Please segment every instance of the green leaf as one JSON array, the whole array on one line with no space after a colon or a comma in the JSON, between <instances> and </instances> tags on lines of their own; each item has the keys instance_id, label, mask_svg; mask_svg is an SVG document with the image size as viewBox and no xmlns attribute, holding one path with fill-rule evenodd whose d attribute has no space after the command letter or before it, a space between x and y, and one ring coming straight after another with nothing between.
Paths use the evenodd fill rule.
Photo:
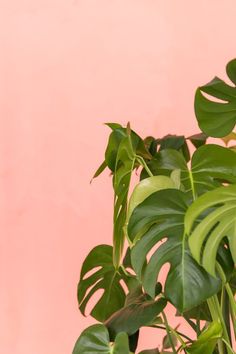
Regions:
<instances>
[{"instance_id":1,"label":"green leaf","mask_svg":"<svg viewBox=\"0 0 236 354\"><path fill-rule=\"evenodd\" d=\"M187 353L192 354L212 354L219 338L221 338L222 334L222 329L221 324L217 322L214 322L209 325L207 329L201 333L197 340L187 349Z\"/></svg>"},{"instance_id":2,"label":"green leaf","mask_svg":"<svg viewBox=\"0 0 236 354\"><path fill-rule=\"evenodd\" d=\"M150 177L146 178L136 185L130 197L129 202L127 217L127 221L128 220L136 206L140 204L145 199L150 195L155 192L159 190L170 188L175 188L175 185L172 179L166 176L152 176L154 177Z\"/></svg>"},{"instance_id":3,"label":"green leaf","mask_svg":"<svg viewBox=\"0 0 236 354\"><path fill-rule=\"evenodd\" d=\"M197 199L189 208L186 214L185 223L186 231L189 235L194 223L200 214L207 212L209 213L193 230L189 238L189 247L194 258L211 274L215 276L215 268L217 251L221 242L224 237L227 237L229 242L229 247L234 261L236 264L236 185L232 185L227 187L222 187L206 193Z\"/></svg>"},{"instance_id":4,"label":"green leaf","mask_svg":"<svg viewBox=\"0 0 236 354\"><path fill-rule=\"evenodd\" d=\"M124 228L127 216L127 202L128 194L132 172L134 168L135 164L136 156L135 149L132 143L130 135L127 135L121 142L117 153L116 162L116 166L114 175L113 180L113 185L115 193L114 221L113 241L114 249L113 259L115 267L118 267L120 264L120 260L122 256L125 236L124 232Z\"/></svg>"},{"instance_id":5,"label":"green leaf","mask_svg":"<svg viewBox=\"0 0 236 354\"><path fill-rule=\"evenodd\" d=\"M195 134L187 138L187 139L191 141L191 143L195 146L193 147L199 148L201 146L206 144L207 138L208 138L206 134L202 133L197 133L199 134Z\"/></svg>"},{"instance_id":6,"label":"green leaf","mask_svg":"<svg viewBox=\"0 0 236 354\"><path fill-rule=\"evenodd\" d=\"M129 342L128 337L126 333L120 333L116 336L114 344L112 348L112 354L130 354L129 347Z\"/></svg>"},{"instance_id":7,"label":"green leaf","mask_svg":"<svg viewBox=\"0 0 236 354\"><path fill-rule=\"evenodd\" d=\"M182 155L178 151L172 150L164 150L157 154L155 167L159 174L171 174L172 171L178 169L181 171L181 184L184 186L185 192L193 193L195 197L202 194L210 189L213 189L219 186L226 181L229 183L236 183L236 162L235 153L227 148L213 144L209 144L200 147L194 152L191 163L191 169L188 168L187 164Z\"/></svg>"},{"instance_id":8,"label":"green leaf","mask_svg":"<svg viewBox=\"0 0 236 354\"><path fill-rule=\"evenodd\" d=\"M128 337L126 333L119 333L115 339L114 345L110 343L109 334L107 329L104 325L100 324L95 325L91 326L84 330L77 341L73 350L73 354L99 354L97 353L104 354L129 354L130 352L129 350Z\"/></svg>"},{"instance_id":9,"label":"green leaf","mask_svg":"<svg viewBox=\"0 0 236 354\"><path fill-rule=\"evenodd\" d=\"M195 112L199 126L203 132L209 136L216 137L223 137L229 134L234 128L236 121L236 87L229 85L218 77L215 77L211 82L197 89L195 97ZM234 59L227 64L226 71L233 84L236 85L236 60ZM210 95L212 99L209 99L202 94L205 93ZM224 102L215 101L214 98L222 100Z\"/></svg>"},{"instance_id":10,"label":"green leaf","mask_svg":"<svg viewBox=\"0 0 236 354\"><path fill-rule=\"evenodd\" d=\"M169 263L170 267L167 276L164 289L165 295L176 307L181 313L198 305L206 299L216 293L220 290L221 283L219 280L212 277L201 267L197 263L191 255L185 235L184 230L184 218L189 202L187 195L179 190L171 189L156 192L151 195L135 208L130 219L128 227L128 233L131 240L137 240L137 235L140 240L136 243L131 252L132 263L138 277L142 283L146 292L154 299L156 282L160 271L164 264ZM158 244L157 250L155 251L146 265L148 253Z\"/></svg>"},{"instance_id":11,"label":"green leaf","mask_svg":"<svg viewBox=\"0 0 236 354\"><path fill-rule=\"evenodd\" d=\"M103 322L113 313L122 307L123 307L125 300L125 293L120 283L121 278L126 280L125 276L120 274L114 267L112 258L113 250L111 246L107 245L99 245L92 250L86 258L83 264L81 271L80 280L78 286L78 297L79 307L82 314L85 315L86 306L88 302L98 290L102 289L103 293L97 303L93 308L90 315L99 321Z\"/></svg>"},{"instance_id":12,"label":"green leaf","mask_svg":"<svg viewBox=\"0 0 236 354\"><path fill-rule=\"evenodd\" d=\"M128 300L126 306L114 313L105 323L109 331L110 336L112 340L119 332L126 332L130 336L137 332L141 327L148 325L153 323L157 317L158 314L163 310L167 303L167 301L163 298L157 300L153 300L146 294L142 293L141 288L137 288L132 295Z\"/></svg>"},{"instance_id":13,"label":"green leaf","mask_svg":"<svg viewBox=\"0 0 236 354\"><path fill-rule=\"evenodd\" d=\"M106 161L104 161L99 167L93 176L91 181L91 183L93 179L97 177L104 171L107 166Z\"/></svg>"},{"instance_id":14,"label":"green leaf","mask_svg":"<svg viewBox=\"0 0 236 354\"><path fill-rule=\"evenodd\" d=\"M113 261L116 268L119 267L123 251L125 235L124 229L127 213L127 200L132 172L136 166L138 167L137 161L137 156L141 156L141 158L151 158L151 155L146 148L143 141L135 132L131 130L129 124L124 128L119 125L112 123L108 123L109 127L113 130L110 135L105 154L105 161L107 165L113 173L113 186L115 194L114 218L113 237L113 247L114 245Z\"/></svg>"}]
</instances>

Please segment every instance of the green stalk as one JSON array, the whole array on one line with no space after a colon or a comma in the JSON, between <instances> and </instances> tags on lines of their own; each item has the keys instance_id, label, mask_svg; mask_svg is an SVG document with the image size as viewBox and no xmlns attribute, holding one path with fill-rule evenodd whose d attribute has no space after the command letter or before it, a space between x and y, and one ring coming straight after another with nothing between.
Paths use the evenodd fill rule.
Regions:
<instances>
[{"instance_id":1,"label":"green stalk","mask_svg":"<svg viewBox=\"0 0 236 354\"><path fill-rule=\"evenodd\" d=\"M213 321L215 322L219 322L219 320L217 312L215 308L215 306L213 298L212 297L207 300L208 305L211 315ZM220 339L219 338L218 343L219 354L224 354L224 347L222 339Z\"/></svg>"},{"instance_id":2,"label":"green stalk","mask_svg":"<svg viewBox=\"0 0 236 354\"><path fill-rule=\"evenodd\" d=\"M178 339L180 336L186 339L191 343L194 341L189 337L186 335L175 329L174 329L169 325L170 330L174 333L177 334L178 334ZM157 325L152 325L148 327L155 328L165 330L167 329L163 326ZM177 335L176 336L177 338Z\"/></svg>"},{"instance_id":3,"label":"green stalk","mask_svg":"<svg viewBox=\"0 0 236 354\"><path fill-rule=\"evenodd\" d=\"M164 322L166 329L167 335L172 349L174 354L177 354L174 343L173 342L172 338L170 332L171 334L171 329L170 329L167 318L163 310L162 314Z\"/></svg>"},{"instance_id":4,"label":"green stalk","mask_svg":"<svg viewBox=\"0 0 236 354\"><path fill-rule=\"evenodd\" d=\"M136 158L138 161L143 167L146 171L150 177L153 177L153 174L147 165L144 159L140 156L136 155Z\"/></svg>"},{"instance_id":5,"label":"green stalk","mask_svg":"<svg viewBox=\"0 0 236 354\"><path fill-rule=\"evenodd\" d=\"M235 337L236 339L236 302L234 296L234 295L230 286L226 279L224 272L222 268L218 262L216 265L216 268L221 278L223 283L224 283L224 287L227 293L230 305L230 307L232 315L232 320L234 331Z\"/></svg>"},{"instance_id":6,"label":"green stalk","mask_svg":"<svg viewBox=\"0 0 236 354\"><path fill-rule=\"evenodd\" d=\"M229 352L230 342L227 330L224 319L220 306L217 295L214 295L213 298L213 302L214 300L216 310L218 314L218 317L221 323L223 330L223 335L224 343L227 342L227 353L230 354L231 354L230 350Z\"/></svg>"},{"instance_id":7,"label":"green stalk","mask_svg":"<svg viewBox=\"0 0 236 354\"><path fill-rule=\"evenodd\" d=\"M236 302L231 288L229 284L225 284L225 288L227 292L229 299L231 311L232 317L231 315L234 330L235 338L236 340Z\"/></svg>"}]
</instances>

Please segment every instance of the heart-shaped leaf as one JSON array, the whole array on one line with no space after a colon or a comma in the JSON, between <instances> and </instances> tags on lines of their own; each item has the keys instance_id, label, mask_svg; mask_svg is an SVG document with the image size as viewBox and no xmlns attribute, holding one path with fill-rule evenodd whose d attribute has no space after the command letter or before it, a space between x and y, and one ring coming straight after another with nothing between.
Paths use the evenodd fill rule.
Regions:
<instances>
[{"instance_id":1,"label":"heart-shaped leaf","mask_svg":"<svg viewBox=\"0 0 236 354\"><path fill-rule=\"evenodd\" d=\"M122 307L123 307L125 300L125 293L120 283L121 278L125 279L125 275L120 275L119 270L114 269L112 254L113 256L113 248L108 245L99 245L92 250L86 258L82 266L80 280L78 286L78 299L80 311L84 316L87 303L98 290L102 289L103 293L97 303L93 308L90 315L99 321L103 322L113 313ZM93 272L92 275L88 273Z\"/></svg>"},{"instance_id":2,"label":"heart-shaped leaf","mask_svg":"<svg viewBox=\"0 0 236 354\"><path fill-rule=\"evenodd\" d=\"M236 122L236 87L229 85L218 77L215 77L211 82L197 89L195 97L195 112L200 129L209 136L216 137L224 137L232 131ZM233 84L236 85L236 60L234 59L227 64L226 71ZM211 96L210 100L202 94L203 92ZM213 101L215 97L217 100ZM222 102L219 102L219 98Z\"/></svg>"},{"instance_id":3,"label":"heart-shaped leaf","mask_svg":"<svg viewBox=\"0 0 236 354\"><path fill-rule=\"evenodd\" d=\"M199 215L208 212L208 214L193 230L189 238L189 247L194 258L211 274L215 276L216 257L219 246L223 238L227 236L229 243L229 248L235 263L236 263L236 191L236 185L232 185L227 187L222 187L206 193L197 199L189 208L186 214L185 222L186 232L190 234L193 225ZM212 209L210 213L208 209Z\"/></svg>"},{"instance_id":4,"label":"heart-shaped leaf","mask_svg":"<svg viewBox=\"0 0 236 354\"><path fill-rule=\"evenodd\" d=\"M212 277L192 258L184 231L184 218L189 202L187 195L179 190L170 189L159 191L154 193L137 206L133 212L128 225L128 232L130 240L135 240L138 234L139 240L132 249L131 255L132 263L137 275L142 282L145 290L151 297L155 297L155 288L158 275L163 265L169 263L170 267L165 284L165 295L176 307L181 313L200 304L206 299L216 293L220 288L221 284L220 280ZM146 266L148 252L159 243L159 247L155 251Z\"/></svg>"},{"instance_id":5,"label":"heart-shaped leaf","mask_svg":"<svg viewBox=\"0 0 236 354\"><path fill-rule=\"evenodd\" d=\"M115 339L115 343L111 345L108 331L106 327L102 324L98 324L89 327L83 331L76 343L73 350L73 354L96 354L100 353L101 354L130 354L129 346L128 341L128 337L126 333L119 333Z\"/></svg>"}]
</instances>

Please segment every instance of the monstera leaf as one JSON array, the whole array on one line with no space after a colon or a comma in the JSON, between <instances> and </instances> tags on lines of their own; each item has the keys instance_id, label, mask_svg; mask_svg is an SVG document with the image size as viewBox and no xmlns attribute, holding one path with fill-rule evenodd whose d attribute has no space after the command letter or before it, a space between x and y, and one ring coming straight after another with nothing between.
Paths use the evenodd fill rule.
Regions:
<instances>
[{"instance_id":1,"label":"monstera leaf","mask_svg":"<svg viewBox=\"0 0 236 354\"><path fill-rule=\"evenodd\" d=\"M122 307L123 307L125 300L125 293L120 283L121 278L127 280L121 269L116 270L113 264L113 248L108 245L99 245L92 250L84 261L81 271L80 280L78 286L78 299L80 311L84 316L86 307L88 302L98 290L102 289L103 293L96 305L92 308L91 314L96 320L103 322L113 313Z\"/></svg>"},{"instance_id":2,"label":"monstera leaf","mask_svg":"<svg viewBox=\"0 0 236 354\"><path fill-rule=\"evenodd\" d=\"M187 195L179 190L172 189L168 189L153 193L134 209L129 222L128 229L129 238L135 241L136 243L131 252L132 263L138 277L141 280L145 290L151 297L155 298L155 288L157 279L162 266L168 262L170 265L170 269L167 275L164 292L166 297L172 302L181 313L198 305L206 299L216 293L220 288L221 284L220 280L212 277L194 260L189 249L186 237L184 231L184 218L189 202ZM159 246L146 265L148 253L157 245Z\"/></svg>"},{"instance_id":3,"label":"monstera leaf","mask_svg":"<svg viewBox=\"0 0 236 354\"><path fill-rule=\"evenodd\" d=\"M234 59L227 64L226 71L228 76L234 85L234 86L229 85L218 77L216 77L209 83L197 89L195 97L195 113L201 130L208 135L214 137L223 137L229 134L233 129L236 123L236 60ZM213 98L209 99L202 94L202 92L211 96ZM215 97L219 101L214 101ZM219 102L220 98L223 102Z\"/></svg>"},{"instance_id":4,"label":"monstera leaf","mask_svg":"<svg viewBox=\"0 0 236 354\"><path fill-rule=\"evenodd\" d=\"M185 224L187 233L190 234L192 227L198 216L208 211L208 215L194 228L189 238L189 247L194 258L211 274L215 276L216 257L219 246L224 237L228 237L229 247L234 261L236 264L236 185L232 185L227 187L222 187L207 193L198 198L189 208L186 214Z\"/></svg>"},{"instance_id":5,"label":"monstera leaf","mask_svg":"<svg viewBox=\"0 0 236 354\"><path fill-rule=\"evenodd\" d=\"M232 183L236 183L236 157L235 153L227 148L212 144L208 144L200 147L194 152L191 163L191 168L188 168L187 164L182 154L177 151L167 149L160 152L156 155L155 167L159 174L170 174L174 170L181 170L181 183L185 192L189 192L195 196L200 195L208 190L213 189L221 185L222 181Z\"/></svg>"},{"instance_id":6,"label":"monstera leaf","mask_svg":"<svg viewBox=\"0 0 236 354\"><path fill-rule=\"evenodd\" d=\"M102 324L98 324L89 327L83 331L76 343L72 354L99 354L97 353L104 354L130 354L128 341L128 337L126 333L119 333L115 339L114 344L110 343L109 333L106 327Z\"/></svg>"},{"instance_id":7,"label":"monstera leaf","mask_svg":"<svg viewBox=\"0 0 236 354\"><path fill-rule=\"evenodd\" d=\"M154 300L147 295L148 294L143 293L141 287L139 286L127 297L127 301L126 306L114 313L105 323L105 324L109 331L110 337L112 340L120 332L125 332L130 336L136 333L141 327L152 324L156 320L157 316L166 306L167 302L164 298L160 298L156 300Z\"/></svg>"}]
</instances>

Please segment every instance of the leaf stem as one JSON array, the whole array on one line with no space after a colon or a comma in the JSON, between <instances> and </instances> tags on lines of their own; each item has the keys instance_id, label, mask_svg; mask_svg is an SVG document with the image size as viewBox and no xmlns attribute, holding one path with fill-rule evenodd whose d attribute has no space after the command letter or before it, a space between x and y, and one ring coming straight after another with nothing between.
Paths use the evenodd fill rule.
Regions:
<instances>
[{"instance_id":1,"label":"leaf stem","mask_svg":"<svg viewBox=\"0 0 236 354\"><path fill-rule=\"evenodd\" d=\"M146 171L148 173L149 177L153 177L153 174L147 165L145 161L141 156L137 155L136 154L136 158L138 161L143 167Z\"/></svg>"},{"instance_id":2,"label":"leaf stem","mask_svg":"<svg viewBox=\"0 0 236 354\"><path fill-rule=\"evenodd\" d=\"M180 336L181 336L186 339L190 342L192 343L193 341L191 338L177 330L172 328L172 327L169 326L170 330L172 331L172 330L177 334ZM166 327L158 325L153 325L149 327L160 329L165 330L166 330Z\"/></svg>"},{"instance_id":3,"label":"leaf stem","mask_svg":"<svg viewBox=\"0 0 236 354\"><path fill-rule=\"evenodd\" d=\"M177 354L174 343L173 342L171 335L171 330L169 326L167 318L163 310L162 314L164 322L166 329L167 335L172 349L174 354Z\"/></svg>"}]
</instances>

